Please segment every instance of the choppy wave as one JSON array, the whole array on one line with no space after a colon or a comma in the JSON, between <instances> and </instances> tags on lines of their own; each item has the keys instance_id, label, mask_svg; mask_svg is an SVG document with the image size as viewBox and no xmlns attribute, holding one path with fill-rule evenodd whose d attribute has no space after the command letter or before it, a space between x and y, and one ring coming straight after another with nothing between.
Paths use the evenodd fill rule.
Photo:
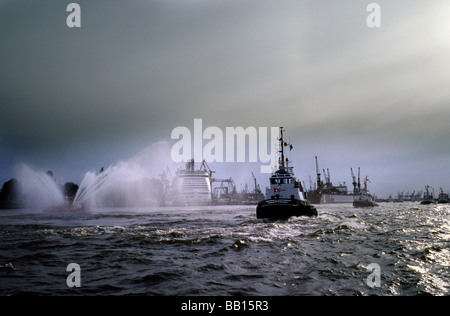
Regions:
<instances>
[{"instance_id":1,"label":"choppy wave","mask_svg":"<svg viewBox=\"0 0 450 316\"><path fill-rule=\"evenodd\" d=\"M450 236L450 208L446 206L422 206L412 203L390 204L386 203L372 209L355 209L349 205L318 205L319 216L315 218L292 218L286 221L256 220L254 207L232 206L196 208L112 209L96 209L86 213L64 214L20 210L0 212L0 295L29 294L54 295L60 294L221 295L448 295L450 254L448 247ZM82 287L75 290L66 286L66 266L72 262L78 263L82 270ZM372 262L380 266L380 287L369 287L367 281L371 272L367 269Z\"/></svg>"}]
</instances>

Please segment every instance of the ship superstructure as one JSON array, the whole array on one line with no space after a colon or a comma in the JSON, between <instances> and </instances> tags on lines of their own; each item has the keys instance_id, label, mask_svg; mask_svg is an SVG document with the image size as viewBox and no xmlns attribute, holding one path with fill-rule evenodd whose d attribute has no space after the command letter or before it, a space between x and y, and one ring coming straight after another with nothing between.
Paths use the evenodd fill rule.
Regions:
<instances>
[{"instance_id":1,"label":"ship superstructure","mask_svg":"<svg viewBox=\"0 0 450 316\"><path fill-rule=\"evenodd\" d=\"M211 192L211 176L203 162L200 169L195 169L195 163L193 158L186 163L186 169L179 169L176 173L179 183L179 195L177 199L178 204L187 205L206 205L211 204L212 199Z\"/></svg>"},{"instance_id":2,"label":"ship superstructure","mask_svg":"<svg viewBox=\"0 0 450 316\"><path fill-rule=\"evenodd\" d=\"M449 203L449 196L446 192L445 194L443 188L440 188L440 193L438 197L437 203L441 204L445 204Z\"/></svg>"}]
</instances>

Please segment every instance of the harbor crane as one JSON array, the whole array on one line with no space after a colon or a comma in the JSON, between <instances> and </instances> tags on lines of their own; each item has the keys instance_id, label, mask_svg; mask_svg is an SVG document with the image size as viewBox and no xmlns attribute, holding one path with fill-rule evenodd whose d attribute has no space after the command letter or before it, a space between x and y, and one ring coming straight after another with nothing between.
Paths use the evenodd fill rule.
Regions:
<instances>
[{"instance_id":1,"label":"harbor crane","mask_svg":"<svg viewBox=\"0 0 450 316\"><path fill-rule=\"evenodd\" d=\"M358 167L358 192L361 192L361 188L360 177L360 167Z\"/></svg>"},{"instance_id":2,"label":"harbor crane","mask_svg":"<svg viewBox=\"0 0 450 316\"><path fill-rule=\"evenodd\" d=\"M353 181L352 183L354 188L353 193L355 194L359 194L361 191L360 173L360 167L358 167L358 178L356 179L355 175L352 168L349 169L351 169L351 173Z\"/></svg>"},{"instance_id":3,"label":"harbor crane","mask_svg":"<svg viewBox=\"0 0 450 316\"><path fill-rule=\"evenodd\" d=\"M315 158L316 167L317 183L317 189L318 191L322 190L323 186L323 184L321 180L321 175L319 169L318 160L316 155Z\"/></svg>"},{"instance_id":4,"label":"harbor crane","mask_svg":"<svg viewBox=\"0 0 450 316\"><path fill-rule=\"evenodd\" d=\"M353 193L356 194L358 193L357 186L357 181L353 171L351 167L350 170L351 168L351 172L353 183L352 181L353 187Z\"/></svg>"},{"instance_id":5,"label":"harbor crane","mask_svg":"<svg viewBox=\"0 0 450 316\"><path fill-rule=\"evenodd\" d=\"M328 187L332 186L330 174L328 167L326 172L324 168L323 170L325 181L326 186Z\"/></svg>"},{"instance_id":6,"label":"harbor crane","mask_svg":"<svg viewBox=\"0 0 450 316\"><path fill-rule=\"evenodd\" d=\"M163 188L164 195L167 196L171 194L171 192L169 183L169 176L172 177L173 177L172 173L170 170L169 165L168 167L167 165L162 174L158 175L160 176L160 180L162 184Z\"/></svg>"},{"instance_id":7,"label":"harbor crane","mask_svg":"<svg viewBox=\"0 0 450 316\"><path fill-rule=\"evenodd\" d=\"M251 171L252 176L254 181L254 193L261 193L261 191L260 187L257 183L257 182L256 178L253 172Z\"/></svg>"}]
</instances>

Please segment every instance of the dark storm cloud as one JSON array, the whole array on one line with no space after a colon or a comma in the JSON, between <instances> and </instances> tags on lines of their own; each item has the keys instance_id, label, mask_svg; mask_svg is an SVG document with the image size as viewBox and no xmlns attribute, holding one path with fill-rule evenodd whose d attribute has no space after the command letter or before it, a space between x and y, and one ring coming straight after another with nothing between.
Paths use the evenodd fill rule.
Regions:
<instances>
[{"instance_id":1,"label":"dark storm cloud","mask_svg":"<svg viewBox=\"0 0 450 316\"><path fill-rule=\"evenodd\" d=\"M16 160L51 162L78 173L130 157L152 142L169 138L172 129L178 126L192 127L194 118L202 118L205 126L285 126L296 141L308 147L302 151L308 160L315 154L352 157L348 164L369 162L376 167L390 164L370 157L390 157L400 168L402 160L417 161L424 165L427 157L439 162L448 155L448 111L450 71L448 67L450 44L444 35L450 28L446 16L449 6L445 1L379 1L382 7L382 28L370 30L365 23L367 3L359 1L140 1L80 1L82 26L79 30L66 27L66 3L59 1L0 1L0 103L1 107L0 128L1 164L8 167Z\"/></svg>"},{"instance_id":2,"label":"dark storm cloud","mask_svg":"<svg viewBox=\"0 0 450 316\"><path fill-rule=\"evenodd\" d=\"M69 29L65 24L66 13L64 4L52 1L37 3L31 2L11 3L3 9L2 38L5 44L2 49L2 68L7 76L2 76L2 108L5 120L2 125L2 133L13 130L21 136L32 135L43 142L70 142L91 137L102 139L108 134L141 132L150 125L156 130L172 120L198 115L210 115L212 109L243 107L248 99L263 99L257 95L267 94L264 88L270 89L269 83L257 79L260 73L266 78L276 77L280 67L290 67L283 60L279 63L276 44L282 45L286 38L277 25L280 21L267 19L266 11L275 8L273 1L268 9L254 8L251 3L223 2L213 6L209 3L195 3L191 6L174 2L80 2L82 10L82 29ZM59 132L63 127L66 132L64 136ZM268 85L261 89L261 83ZM250 86L251 92L245 90Z\"/></svg>"},{"instance_id":3,"label":"dark storm cloud","mask_svg":"<svg viewBox=\"0 0 450 316\"><path fill-rule=\"evenodd\" d=\"M4 74L1 79L2 122L1 135L9 139L22 151L33 153L35 149L47 146L58 148L83 142L102 142L114 140L118 137L149 138L148 134L156 134L160 137L170 135L170 130L180 124L187 124L186 118L202 117L211 119L211 124L231 125L236 119L235 111L254 111L248 108L272 101L284 85L292 85L297 78L290 62L296 61L298 39L289 30L299 29L295 13L286 12L277 2L269 1L258 7L253 1L192 2L188 4L181 2L136 1L129 3L114 1L99 2L81 1L82 25L81 29L69 29L65 23L66 16L65 5L57 1L41 2L9 2L2 9L2 37L1 64ZM259 122L258 117L251 122Z\"/></svg>"},{"instance_id":4,"label":"dark storm cloud","mask_svg":"<svg viewBox=\"0 0 450 316\"><path fill-rule=\"evenodd\" d=\"M144 39L133 41L126 36L117 24L124 25L118 13L105 17L108 13L108 6L96 4L88 11L88 4L83 10L83 27L78 30L69 29L65 24L65 5L59 2L41 3L30 2L15 6L3 13L12 18L6 19L7 27L2 27L3 39L6 44L2 50L2 68L8 76L2 76L2 85L6 94L2 105L5 120L2 125L2 132L13 130L21 135L32 135L43 142L70 142L89 137L103 138L106 134L118 131L126 131L134 117L139 117L146 101L139 92L146 89L146 84L131 74L140 65L131 65L130 52L136 51L136 44ZM158 107L149 105L150 112L158 114ZM126 23L131 32L136 26L132 23ZM124 10L120 10L126 15L131 13ZM140 14L137 9L133 14ZM130 15L127 20L133 21Z\"/></svg>"}]
</instances>

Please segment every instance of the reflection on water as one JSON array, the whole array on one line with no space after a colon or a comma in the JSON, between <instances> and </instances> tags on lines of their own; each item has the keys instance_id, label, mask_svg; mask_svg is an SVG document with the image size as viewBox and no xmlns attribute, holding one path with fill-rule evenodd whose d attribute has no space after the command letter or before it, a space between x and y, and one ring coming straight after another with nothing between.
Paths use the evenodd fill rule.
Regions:
<instances>
[{"instance_id":1,"label":"reflection on water","mask_svg":"<svg viewBox=\"0 0 450 316\"><path fill-rule=\"evenodd\" d=\"M268 221L255 219L255 206L223 206L192 208L95 209L84 213L63 213L22 210L0 211L0 294L74 294L66 285L66 266L72 262L78 263L82 270L82 286L76 294L91 294L202 295L419 295L448 295L450 253L448 246L450 235L450 207L446 205L423 206L415 203L383 203L378 207L367 209L356 209L349 205L318 205L318 218L292 218L287 221ZM366 284L371 271L367 269L372 262L380 266L380 286L372 288ZM6 268L10 263L15 269Z\"/></svg>"}]
</instances>

